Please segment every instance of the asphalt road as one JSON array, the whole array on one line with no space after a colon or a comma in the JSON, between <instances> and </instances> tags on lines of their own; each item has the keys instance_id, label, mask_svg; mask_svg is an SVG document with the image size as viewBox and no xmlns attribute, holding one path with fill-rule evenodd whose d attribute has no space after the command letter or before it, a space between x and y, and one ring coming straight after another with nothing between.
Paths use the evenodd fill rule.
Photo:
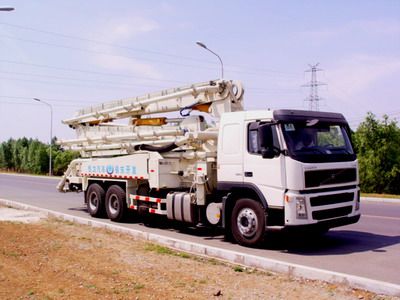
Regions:
<instances>
[{"instance_id":1,"label":"asphalt road","mask_svg":"<svg viewBox=\"0 0 400 300\"><path fill-rule=\"evenodd\" d=\"M400 203L369 202L362 202L362 219L356 224L350 225L333 229L321 237L299 237L278 232L270 233L267 240L262 248L256 249L247 248L225 241L220 231L204 230L180 227L168 222L159 222L148 224L142 220L131 221L120 225L135 229L212 246L307 266L393 283L400 284ZM69 193L65 194L57 192L55 188L57 180L49 178L18 176L0 174L0 198L15 201L76 216L90 218L83 203L83 194ZM111 222L106 219L99 219L104 222Z\"/></svg>"}]
</instances>

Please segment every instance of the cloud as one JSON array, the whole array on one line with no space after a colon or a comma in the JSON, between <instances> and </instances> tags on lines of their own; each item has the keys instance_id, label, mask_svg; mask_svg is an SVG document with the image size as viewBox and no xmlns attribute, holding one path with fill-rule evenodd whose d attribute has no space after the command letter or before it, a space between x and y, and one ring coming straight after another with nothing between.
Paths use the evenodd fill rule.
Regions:
<instances>
[{"instance_id":1,"label":"cloud","mask_svg":"<svg viewBox=\"0 0 400 300\"><path fill-rule=\"evenodd\" d=\"M393 36L393 37L397 38L400 33L400 21L391 19L378 19L374 20L358 20L354 21L334 27L328 28L323 28L316 30L303 31L300 34L301 37L313 40L326 40L336 38L340 38L344 36L352 36L360 34Z\"/></svg>"},{"instance_id":2,"label":"cloud","mask_svg":"<svg viewBox=\"0 0 400 300\"><path fill-rule=\"evenodd\" d=\"M102 35L105 40L111 43L128 41L138 36L152 32L160 28L159 24L155 21L147 18L141 17L135 17L124 20L115 20L111 21L102 29L103 33Z\"/></svg>"},{"instance_id":3,"label":"cloud","mask_svg":"<svg viewBox=\"0 0 400 300\"><path fill-rule=\"evenodd\" d=\"M389 19L385 20L381 19L383 20L370 20L356 21L352 24L354 28L367 33L379 34L388 35L394 35L398 37L400 33L400 21L398 20L393 20Z\"/></svg>"},{"instance_id":4,"label":"cloud","mask_svg":"<svg viewBox=\"0 0 400 300\"><path fill-rule=\"evenodd\" d=\"M160 29L160 25L155 21L151 19L143 17L133 16L133 17L111 20L104 24L99 28L100 32L98 34L101 38L104 44L96 44L92 46L92 49L100 53L93 56L92 59L94 63L104 69L115 71L123 71L142 76L157 79L162 77L160 73L155 66L149 63L145 63L138 58L135 57L132 51L128 51L128 47L133 44L132 49L142 47L136 47L138 38L144 35L148 35Z\"/></svg>"},{"instance_id":5,"label":"cloud","mask_svg":"<svg viewBox=\"0 0 400 300\"><path fill-rule=\"evenodd\" d=\"M356 55L343 61L336 66L336 68L332 68L326 73L328 85L334 88L346 93L347 96L354 96L363 93L367 93L373 86L377 82L394 74L400 72L400 57L381 57L362 55Z\"/></svg>"},{"instance_id":6,"label":"cloud","mask_svg":"<svg viewBox=\"0 0 400 300\"><path fill-rule=\"evenodd\" d=\"M99 66L105 69L113 71L126 71L130 73L137 74L141 76L146 77L157 79L161 77L160 73L153 65L141 62L135 59L121 56L113 55L95 55L93 58L94 62Z\"/></svg>"}]
</instances>

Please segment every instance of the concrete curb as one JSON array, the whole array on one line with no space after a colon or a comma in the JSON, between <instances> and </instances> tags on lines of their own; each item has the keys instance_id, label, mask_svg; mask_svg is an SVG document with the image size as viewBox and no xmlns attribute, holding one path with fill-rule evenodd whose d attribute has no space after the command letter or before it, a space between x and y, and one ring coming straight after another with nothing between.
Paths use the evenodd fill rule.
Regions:
<instances>
[{"instance_id":1,"label":"concrete curb","mask_svg":"<svg viewBox=\"0 0 400 300\"><path fill-rule=\"evenodd\" d=\"M344 284L354 288L371 291L378 294L382 294L400 297L400 285L380 281L342 273L334 272L301 265L288 263L277 260L242 253L204 245L163 236L156 234L144 232L139 230L126 228L115 224L109 224L94 220L69 215L5 199L0 199L0 204L21 209L39 211L44 213L48 216L55 217L63 220L95 227L108 229L114 231L128 234L136 238L165 245L172 248L196 254L223 260L233 263L240 264L245 266L263 269L286 274L290 277L300 277L315 280L320 280L332 283Z\"/></svg>"}]
</instances>

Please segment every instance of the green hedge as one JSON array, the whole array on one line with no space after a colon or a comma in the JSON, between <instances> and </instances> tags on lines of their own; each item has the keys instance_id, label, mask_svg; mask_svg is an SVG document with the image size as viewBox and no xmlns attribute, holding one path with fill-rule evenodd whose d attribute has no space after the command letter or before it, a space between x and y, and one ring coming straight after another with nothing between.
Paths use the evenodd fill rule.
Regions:
<instances>
[{"instance_id":1,"label":"green hedge","mask_svg":"<svg viewBox=\"0 0 400 300\"><path fill-rule=\"evenodd\" d=\"M359 126L352 136L358 157L360 168L361 191L368 193L400 194L400 130L395 120L390 120L388 116L384 116L382 120L378 120L374 114L368 113L367 117Z\"/></svg>"},{"instance_id":2,"label":"green hedge","mask_svg":"<svg viewBox=\"0 0 400 300\"><path fill-rule=\"evenodd\" d=\"M49 154L50 149L49 145L41 142L36 139L28 139L24 137L16 140L10 139L7 141L0 144L0 170L36 174L46 174L49 170ZM53 145L52 147L53 175L62 175L66 169L70 161L78 157L80 155L76 152L70 151L63 151L59 146Z\"/></svg>"}]
</instances>

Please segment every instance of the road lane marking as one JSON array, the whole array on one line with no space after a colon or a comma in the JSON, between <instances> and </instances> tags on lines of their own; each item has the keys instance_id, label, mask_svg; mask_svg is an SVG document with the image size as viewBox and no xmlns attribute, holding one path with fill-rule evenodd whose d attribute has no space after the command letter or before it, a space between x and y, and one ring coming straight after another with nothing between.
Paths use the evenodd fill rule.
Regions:
<instances>
[{"instance_id":1,"label":"road lane marking","mask_svg":"<svg viewBox=\"0 0 400 300\"><path fill-rule=\"evenodd\" d=\"M398 217L381 216L375 215L368 215L362 214L362 217L377 218L379 218L391 220L400 220L400 218Z\"/></svg>"}]
</instances>

